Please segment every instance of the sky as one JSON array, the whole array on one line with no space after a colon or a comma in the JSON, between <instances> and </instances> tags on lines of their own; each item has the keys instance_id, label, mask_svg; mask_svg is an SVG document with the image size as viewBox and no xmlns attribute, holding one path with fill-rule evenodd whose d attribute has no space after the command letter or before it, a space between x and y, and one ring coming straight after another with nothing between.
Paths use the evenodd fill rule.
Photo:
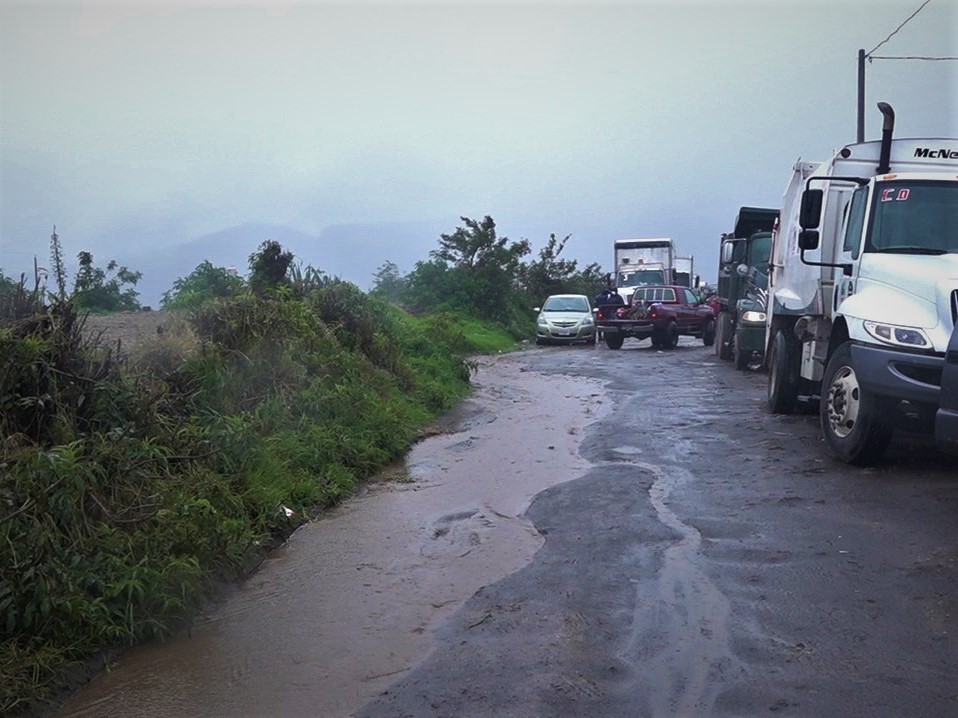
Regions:
<instances>
[{"instance_id":1,"label":"sky","mask_svg":"<svg viewBox=\"0 0 958 718\"><path fill-rule=\"evenodd\" d=\"M374 271L390 260L406 273L466 217L493 216L500 236L529 240L536 253L552 234L570 237L565 256L610 267L613 239L672 236L681 254L693 254L702 279L715 280L720 234L730 230L741 205L777 207L796 159L821 160L856 137L857 50L883 57L958 57L958 0L771 0L567 2L392 1L336 3L317 0L125 2L0 0L0 268L10 277L47 263L54 223L68 259L90 250L99 266L114 258L143 273L153 303L158 287L192 271L202 238L238 227L267 227L281 243L284 230L317 241L297 244L303 262L369 289ZM876 59L866 64L866 140L880 137L879 99L896 108L896 136L958 137L958 61ZM236 233L237 252L247 257L259 243ZM378 232L376 250L363 238Z\"/></svg>"}]
</instances>

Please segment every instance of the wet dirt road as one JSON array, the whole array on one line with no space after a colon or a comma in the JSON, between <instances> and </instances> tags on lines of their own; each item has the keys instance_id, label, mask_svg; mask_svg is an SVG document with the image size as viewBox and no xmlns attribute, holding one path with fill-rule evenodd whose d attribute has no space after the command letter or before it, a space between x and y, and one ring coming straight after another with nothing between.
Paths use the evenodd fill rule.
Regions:
<instances>
[{"instance_id":1,"label":"wet dirt road","mask_svg":"<svg viewBox=\"0 0 958 718\"><path fill-rule=\"evenodd\" d=\"M408 481L375 484L328 517L302 528L237 592L195 624L190 635L131 652L63 708L61 716L868 716L958 716L958 459L937 453L926 441L895 440L883 468L857 469L835 463L824 453L814 416L772 417L764 409L765 376L738 372L689 338L673 352L660 352L630 339L620 352L597 348L538 348L481 362L475 395L456 412L457 431L419 443L407 461Z\"/></svg>"}]
</instances>

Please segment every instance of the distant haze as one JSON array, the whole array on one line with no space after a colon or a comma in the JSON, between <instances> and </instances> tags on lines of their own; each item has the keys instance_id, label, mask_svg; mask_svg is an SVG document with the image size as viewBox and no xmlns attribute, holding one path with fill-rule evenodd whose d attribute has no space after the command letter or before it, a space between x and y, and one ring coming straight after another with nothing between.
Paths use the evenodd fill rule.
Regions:
<instances>
[{"instance_id":1,"label":"distant haze","mask_svg":"<svg viewBox=\"0 0 958 718\"><path fill-rule=\"evenodd\" d=\"M798 159L824 159L834 148L856 140L856 52L880 46L875 56L958 56L958 2L933 0L896 33L892 32L922 4L920 0L677 2L423 2L170 2L0 1L0 267L10 276L48 262L50 232L55 223L68 259L87 249L101 267L112 259L142 272L141 302L156 305L162 291L205 259L246 272L248 256L266 239L277 239L305 263L369 289L376 268L391 260L405 273L460 224L459 217L493 216L502 236L529 239L537 252L550 234L572 235L568 256L609 266L614 238L670 235L706 279L715 276L719 236L730 229L740 205L777 206L792 164ZM958 62L878 59L866 65L866 137L876 139L881 125L875 101L888 101L897 109L897 136L958 136Z\"/></svg>"}]
</instances>

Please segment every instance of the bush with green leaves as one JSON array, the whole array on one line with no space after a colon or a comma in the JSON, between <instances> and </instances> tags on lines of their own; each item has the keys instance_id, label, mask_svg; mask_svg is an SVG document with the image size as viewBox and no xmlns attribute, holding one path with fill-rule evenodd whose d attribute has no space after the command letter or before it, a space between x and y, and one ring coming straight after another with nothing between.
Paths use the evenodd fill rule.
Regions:
<instances>
[{"instance_id":1,"label":"bush with green leaves","mask_svg":"<svg viewBox=\"0 0 958 718\"><path fill-rule=\"evenodd\" d=\"M142 276L141 272L130 270L112 260L107 265L106 269L95 267L91 253L84 251L78 254L79 265L71 298L78 310L100 313L122 311L135 311L140 309L137 292L134 287Z\"/></svg>"},{"instance_id":2,"label":"bush with green leaves","mask_svg":"<svg viewBox=\"0 0 958 718\"><path fill-rule=\"evenodd\" d=\"M73 304L59 302L29 320L4 324L0 331L0 531L0 589L0 713L37 708L56 688L61 668L101 650L167 634L194 611L216 579L240 576L256 548L282 538L317 507L332 505L350 493L358 483L402 456L425 423L460 399L468 391L470 332L454 315L416 318L343 282L332 282L296 299L276 293L210 299L193 308L189 333L162 334L124 358L86 341Z\"/></svg>"},{"instance_id":3,"label":"bush with green leaves","mask_svg":"<svg viewBox=\"0 0 958 718\"><path fill-rule=\"evenodd\" d=\"M228 299L238 295L247 289L246 281L237 275L234 271L224 267L217 267L207 260L198 265L188 276L176 279L172 287L162 295L161 306L168 310L191 310L206 302L216 299Z\"/></svg>"}]
</instances>

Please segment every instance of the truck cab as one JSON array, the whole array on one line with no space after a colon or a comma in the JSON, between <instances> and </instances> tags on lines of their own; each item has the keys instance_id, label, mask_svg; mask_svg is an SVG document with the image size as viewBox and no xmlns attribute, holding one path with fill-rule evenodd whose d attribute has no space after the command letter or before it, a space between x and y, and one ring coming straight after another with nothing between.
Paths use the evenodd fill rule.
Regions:
<instances>
[{"instance_id":1,"label":"truck cab","mask_svg":"<svg viewBox=\"0 0 958 718\"><path fill-rule=\"evenodd\" d=\"M739 210L733 232L722 236L718 282L719 312L716 331L715 354L723 359L734 359L736 368L743 369L755 358L761 359L764 351L766 313L765 309L769 259L772 236L771 232L778 220L779 209L743 207Z\"/></svg>"},{"instance_id":2,"label":"truck cab","mask_svg":"<svg viewBox=\"0 0 958 718\"><path fill-rule=\"evenodd\" d=\"M879 459L895 429L933 433L944 447L955 443L955 422L936 417L955 403L953 394L958 388L945 381L946 358L958 324L958 140L937 138L892 139L894 112L884 103L883 140L846 145L826 163L797 163L782 206L782 223L774 235L766 339L769 373L769 407L773 412L790 413L803 401L818 401L824 441L838 459L856 464L870 464Z\"/></svg>"}]
</instances>

